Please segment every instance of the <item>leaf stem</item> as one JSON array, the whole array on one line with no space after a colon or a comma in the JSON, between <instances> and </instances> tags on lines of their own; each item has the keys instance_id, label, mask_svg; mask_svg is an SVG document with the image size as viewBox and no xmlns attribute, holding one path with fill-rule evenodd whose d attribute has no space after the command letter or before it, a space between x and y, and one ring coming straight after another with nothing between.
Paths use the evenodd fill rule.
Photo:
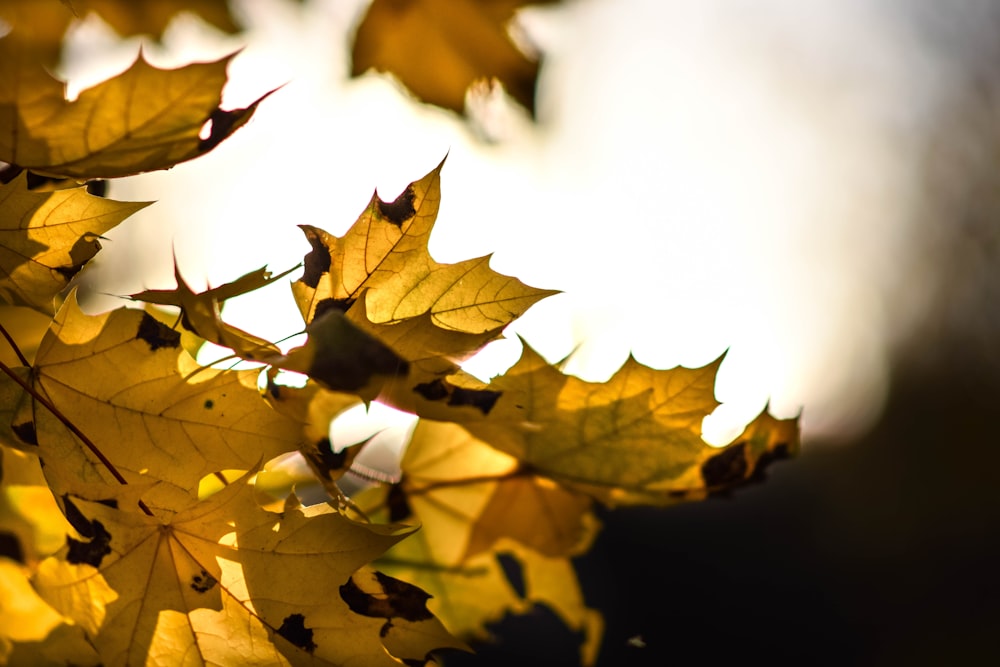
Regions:
<instances>
[{"instance_id":1,"label":"leaf stem","mask_svg":"<svg viewBox=\"0 0 1000 667\"><path fill-rule=\"evenodd\" d=\"M0 331L20 361L23 366L30 366L30 364L9 332L0 323Z\"/></svg>"},{"instance_id":2,"label":"leaf stem","mask_svg":"<svg viewBox=\"0 0 1000 667\"><path fill-rule=\"evenodd\" d=\"M41 404L72 432L98 459L109 471L116 480L123 485L128 485L127 481L116 468L112 462L104 455L94 443L53 404L33 387L0 360L0 369L18 384L33 398ZM140 498L138 502L139 508L147 515L151 517L155 516Z\"/></svg>"}]
</instances>

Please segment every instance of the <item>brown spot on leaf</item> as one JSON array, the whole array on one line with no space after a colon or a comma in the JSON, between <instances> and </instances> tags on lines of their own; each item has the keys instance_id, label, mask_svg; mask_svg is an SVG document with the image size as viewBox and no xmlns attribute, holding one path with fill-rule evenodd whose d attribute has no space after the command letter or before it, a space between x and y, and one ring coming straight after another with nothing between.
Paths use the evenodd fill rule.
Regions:
<instances>
[{"instance_id":1,"label":"brown spot on leaf","mask_svg":"<svg viewBox=\"0 0 1000 667\"><path fill-rule=\"evenodd\" d=\"M717 454L709 458L702 464L701 471L705 484L708 488L730 486L744 481L749 470L746 455L747 442L741 442L727 447Z\"/></svg>"},{"instance_id":2,"label":"brown spot on leaf","mask_svg":"<svg viewBox=\"0 0 1000 667\"><path fill-rule=\"evenodd\" d=\"M418 384L414 387L414 391L426 399L432 401L441 401L446 399L447 405L456 407L467 406L477 408L485 415L490 412L503 392L485 389L472 389L454 386L443 379L439 378L430 382Z\"/></svg>"},{"instance_id":3,"label":"brown spot on leaf","mask_svg":"<svg viewBox=\"0 0 1000 667\"><path fill-rule=\"evenodd\" d=\"M189 586L198 593L204 593L210 590L219 582L210 574L206 570L202 569L199 574L193 576Z\"/></svg>"},{"instance_id":4,"label":"brown spot on leaf","mask_svg":"<svg viewBox=\"0 0 1000 667\"><path fill-rule=\"evenodd\" d=\"M283 621L281 626L277 629L277 633L294 645L312 654L317 647L313 639L313 630L305 627L303 614L295 613L286 617Z\"/></svg>"},{"instance_id":5,"label":"brown spot on leaf","mask_svg":"<svg viewBox=\"0 0 1000 667\"><path fill-rule=\"evenodd\" d=\"M304 271L300 281L309 287L316 288L322 276L330 271L331 263L331 256L317 230L307 226L300 226L313 249L304 257Z\"/></svg>"},{"instance_id":6,"label":"brown spot on leaf","mask_svg":"<svg viewBox=\"0 0 1000 667\"><path fill-rule=\"evenodd\" d=\"M410 621L420 621L433 617L425 605L430 595L417 587L379 572L373 573L382 589L382 594L370 594L362 590L354 581L353 577L340 587L340 594L342 598L354 612L364 616L390 619L398 617Z\"/></svg>"},{"instance_id":7,"label":"brown spot on leaf","mask_svg":"<svg viewBox=\"0 0 1000 667\"><path fill-rule=\"evenodd\" d=\"M151 351L155 351L162 348L178 348L180 345L180 334L157 320L147 313L143 313L135 339L145 341L149 346Z\"/></svg>"},{"instance_id":8,"label":"brown spot on leaf","mask_svg":"<svg viewBox=\"0 0 1000 667\"><path fill-rule=\"evenodd\" d=\"M204 402L203 407L208 410L209 410L213 409L214 405L214 401L210 399L206 399Z\"/></svg>"},{"instance_id":9,"label":"brown spot on leaf","mask_svg":"<svg viewBox=\"0 0 1000 667\"><path fill-rule=\"evenodd\" d=\"M211 150L233 133L236 126L252 109L237 109L226 111L216 107L205 122L210 124L209 136L199 141L198 151L203 153Z\"/></svg>"},{"instance_id":10,"label":"brown spot on leaf","mask_svg":"<svg viewBox=\"0 0 1000 667\"><path fill-rule=\"evenodd\" d=\"M104 557L111 553L110 543L111 536L99 520L95 519L89 522L92 538L88 541L81 541L67 536L68 550L66 560L71 564L86 563L98 569Z\"/></svg>"},{"instance_id":11,"label":"brown spot on leaf","mask_svg":"<svg viewBox=\"0 0 1000 667\"><path fill-rule=\"evenodd\" d=\"M38 442L35 427L33 422L26 422L21 424L12 425L11 429L21 442L25 444L37 446Z\"/></svg>"},{"instance_id":12,"label":"brown spot on leaf","mask_svg":"<svg viewBox=\"0 0 1000 667\"><path fill-rule=\"evenodd\" d=\"M379 214L389 222L397 226L401 226L405 222L414 216L416 212L413 204L416 197L411 184L393 201L388 203L378 199L377 203Z\"/></svg>"}]
</instances>

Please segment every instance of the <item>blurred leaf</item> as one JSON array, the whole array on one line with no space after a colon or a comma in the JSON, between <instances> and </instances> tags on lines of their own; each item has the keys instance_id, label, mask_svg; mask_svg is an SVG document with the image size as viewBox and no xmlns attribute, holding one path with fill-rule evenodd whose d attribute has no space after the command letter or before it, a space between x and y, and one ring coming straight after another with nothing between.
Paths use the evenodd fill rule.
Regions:
<instances>
[{"instance_id":1,"label":"blurred leaf","mask_svg":"<svg viewBox=\"0 0 1000 667\"><path fill-rule=\"evenodd\" d=\"M519 8L527 3L522 0L374 0L357 32L353 52L352 76L357 76L372 68L393 73L421 100L459 112L463 111L467 89L476 81L498 79L508 92L533 115L538 64L534 59L517 48L508 34L508 25ZM551 4L555 0L540 0L529 4Z\"/></svg>"},{"instance_id":2,"label":"blurred leaf","mask_svg":"<svg viewBox=\"0 0 1000 667\"><path fill-rule=\"evenodd\" d=\"M72 103L65 99L63 84L51 77L30 51L21 35L11 33L0 40L0 160L45 174L83 179L120 177L170 167L207 153L249 120L263 96L247 108L225 111L218 107L230 57L208 63L198 63L167 71L149 65L141 55L126 72L82 92ZM207 137L200 136L209 120L211 124Z\"/></svg>"}]
</instances>

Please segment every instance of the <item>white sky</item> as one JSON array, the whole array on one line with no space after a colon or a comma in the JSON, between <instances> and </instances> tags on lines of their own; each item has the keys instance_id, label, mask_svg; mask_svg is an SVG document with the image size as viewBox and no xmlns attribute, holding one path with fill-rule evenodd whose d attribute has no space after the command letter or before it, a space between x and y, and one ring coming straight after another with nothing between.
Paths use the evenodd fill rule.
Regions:
<instances>
[{"instance_id":1,"label":"white sky","mask_svg":"<svg viewBox=\"0 0 1000 667\"><path fill-rule=\"evenodd\" d=\"M768 399L779 417L802 412L806 435L844 436L865 426L876 415L886 387L886 347L920 309L912 290L901 290L913 180L911 135L923 120L945 66L922 51L887 2L586 0L522 14L524 28L546 53L539 97L540 126L532 127L515 111L493 108L492 130L502 141L484 144L452 113L414 103L383 77L348 81L347 36L356 1L307 2L304 11L283 0L243 0L239 6L250 28L243 36L224 37L188 16L175 21L161 47L144 46L149 59L162 66L213 59L245 45L230 67L227 106L244 106L268 89L290 83L262 104L252 123L207 156L173 169L113 183L112 197L159 201L111 233L89 279L101 292L124 293L171 284L171 247L191 284L219 283L266 263L277 272L298 263L309 247L294 225L308 223L340 234L354 222L375 187L387 200L435 166L447 152L441 212L430 249L436 260L450 262L494 252L493 268L533 285L565 291L533 308L469 370L487 376L513 363L519 351L515 331L553 361L579 347L568 369L588 379L605 379L630 351L649 366L702 365L728 349L716 393L725 404L705 425L709 439L722 440L755 415ZM62 72L77 90L121 70L135 57L136 42L118 43L98 21L88 20L76 33ZM260 298L235 300L224 313L232 323L274 340L302 328L286 286L276 284Z\"/></svg>"}]
</instances>

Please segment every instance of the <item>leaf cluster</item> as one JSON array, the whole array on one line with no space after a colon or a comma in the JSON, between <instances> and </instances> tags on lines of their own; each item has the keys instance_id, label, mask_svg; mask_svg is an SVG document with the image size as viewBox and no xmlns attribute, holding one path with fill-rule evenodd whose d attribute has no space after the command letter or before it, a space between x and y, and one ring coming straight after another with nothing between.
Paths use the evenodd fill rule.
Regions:
<instances>
[{"instance_id":1,"label":"leaf cluster","mask_svg":"<svg viewBox=\"0 0 1000 667\"><path fill-rule=\"evenodd\" d=\"M176 287L137 292L109 313L87 314L78 306L73 280L100 249L101 236L147 204L106 200L87 191L96 181L174 165L212 150L251 118L257 105L226 112L218 107L228 59L161 71L139 58L130 69L67 102L60 83L46 74L15 21L13 32L0 40L0 160L7 164L0 187L0 458L0 658L12 664L417 664L485 633L486 623L543 602L586 636L581 660L592 663L600 641L601 615L586 607L570 559L587 550L599 528L595 505L666 505L721 494L761 477L765 466L798 448L797 422L762 414L728 447L712 448L701 440L700 421L715 408L714 381L721 359L702 368L655 370L630 359L607 383L591 383L566 374L527 346L514 367L485 383L459 367L535 303L553 293L491 270L488 256L445 265L435 261L426 248L440 205L442 164L388 202L375 193L353 226L340 238L310 224L301 226L309 249L291 289L307 337L291 351L224 321L224 303L282 278L263 268L201 293L193 291L176 270ZM338 484L366 443L336 450L330 439L330 422L348 409L375 400L420 417L401 461L402 477L347 498ZM287 457L301 457L327 502L303 507L293 489L273 490L268 475ZM192 353L208 341L257 366L241 371L200 366ZM524 586L515 585L504 571L505 558L523 570ZM303 377L296 387L282 381L287 373Z\"/></svg>"}]
</instances>

